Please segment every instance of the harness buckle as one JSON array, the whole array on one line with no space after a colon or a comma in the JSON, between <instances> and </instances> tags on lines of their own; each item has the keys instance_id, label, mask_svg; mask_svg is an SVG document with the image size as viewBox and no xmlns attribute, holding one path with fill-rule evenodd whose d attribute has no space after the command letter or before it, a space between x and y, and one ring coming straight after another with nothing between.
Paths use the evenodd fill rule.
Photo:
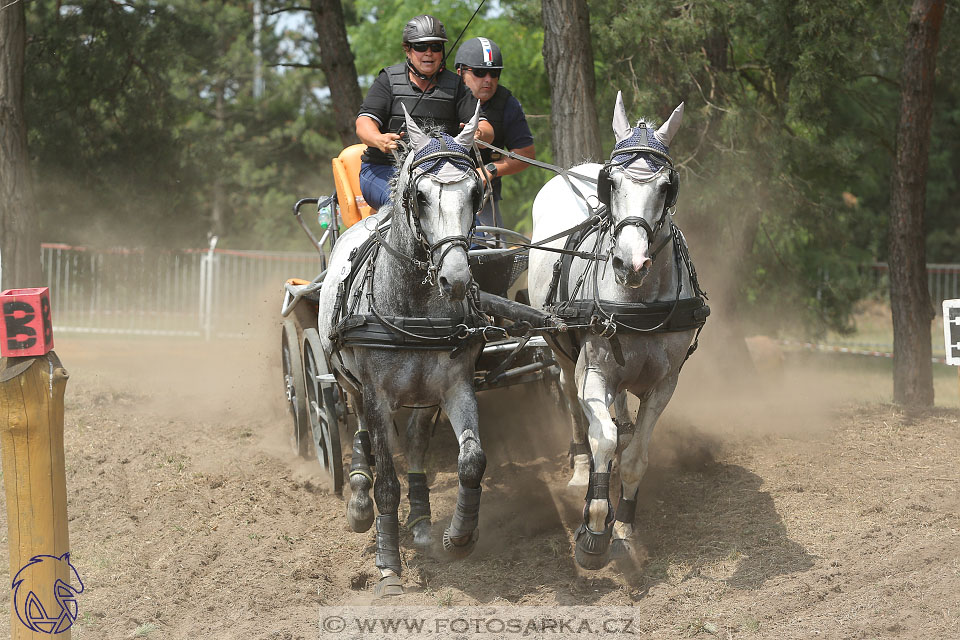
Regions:
<instances>
[{"instance_id":1,"label":"harness buckle","mask_svg":"<svg viewBox=\"0 0 960 640\"><path fill-rule=\"evenodd\" d=\"M489 325L481 329L481 333L484 341L489 342L495 339L506 339L510 337L509 332L505 328L493 325ZM488 334L488 331L499 334L492 339Z\"/></svg>"},{"instance_id":2,"label":"harness buckle","mask_svg":"<svg viewBox=\"0 0 960 640\"><path fill-rule=\"evenodd\" d=\"M603 338L612 338L617 333L617 325L615 319L601 319L598 315L593 314L590 319L589 326L590 330L593 334Z\"/></svg>"}]
</instances>

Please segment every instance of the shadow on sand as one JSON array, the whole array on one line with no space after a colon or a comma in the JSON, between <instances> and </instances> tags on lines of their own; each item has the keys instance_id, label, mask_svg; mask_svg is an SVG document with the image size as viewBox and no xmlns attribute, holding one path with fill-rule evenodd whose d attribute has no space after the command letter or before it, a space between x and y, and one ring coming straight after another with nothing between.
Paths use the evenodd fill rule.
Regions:
<instances>
[{"instance_id":1,"label":"shadow on sand","mask_svg":"<svg viewBox=\"0 0 960 640\"><path fill-rule=\"evenodd\" d=\"M770 494L763 490L763 478L741 466L714 461L712 453L720 444L689 429L668 429L654 436L650 466L641 488L636 519L636 557L593 572L582 570L573 562L573 532L579 523L584 491L565 487L570 474L564 453L569 436L564 418L546 402L523 389L506 389L481 395L481 437L488 460L481 511L479 544L470 558L451 562L437 547L455 507L457 448L449 425L441 421L431 444L428 458L432 494L434 547L428 551L413 551L410 536L403 539L415 583L414 590L437 593L454 588L482 603L501 599L516 604L551 602L570 605L588 605L615 591L627 590L635 600L643 597L652 586L665 581L676 582L695 577L719 580L736 589L756 590L772 577L803 571L813 566L813 557L789 537ZM616 489L610 497L616 505ZM616 478L610 486L619 488Z\"/></svg>"}]
</instances>

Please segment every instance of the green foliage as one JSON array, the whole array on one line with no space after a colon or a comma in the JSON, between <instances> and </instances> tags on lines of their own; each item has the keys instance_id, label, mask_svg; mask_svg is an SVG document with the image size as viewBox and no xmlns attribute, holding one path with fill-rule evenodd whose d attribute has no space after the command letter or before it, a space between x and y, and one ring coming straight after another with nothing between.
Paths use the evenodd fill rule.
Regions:
<instances>
[{"instance_id":1,"label":"green foliage","mask_svg":"<svg viewBox=\"0 0 960 640\"><path fill-rule=\"evenodd\" d=\"M864 294L859 266L885 257L890 175L908 5L890 0L768 0L695 2L593 0L590 5L603 148L609 150L615 142L608 126L617 90L623 90L629 115L665 118L681 100L686 104L684 124L671 149L681 169L682 186L677 220L691 239L704 284L715 298L740 300L740 310L763 322L798 322L821 330L846 328L852 304ZM328 160L339 152L311 18L306 12L270 13L295 4L262 0L266 16L261 38L265 92L254 98L253 3L236 0L147 0L137 3L37 0L28 4L27 115L45 241L203 245L218 201L223 212L221 246L303 248L305 244L288 211L298 197L332 192ZM943 23L928 184L928 260L955 263L960 255L960 225L954 209L960 187L960 84L952 60L960 47L960 8L949 5ZM539 0L503 0L485 5L461 37L488 36L503 46L506 68L501 80L522 102L535 136L539 159L551 161L549 89L543 63ZM402 25L415 14L432 13L444 21L452 44L477 7L475 3L459 0L440 5L430 0L352 0L343 6L362 87L383 67L402 60ZM529 232L532 200L550 174L534 167L504 180L504 218L511 227Z\"/></svg>"},{"instance_id":2,"label":"green foliage","mask_svg":"<svg viewBox=\"0 0 960 640\"><path fill-rule=\"evenodd\" d=\"M501 46L505 67L500 81L516 96L523 106L534 135L539 159L549 160L549 89L542 57L543 34L538 12L533 14L524 2L487 3L463 31L477 7L477 3L459 0L439 6L428 0L396 0L389 2L374 0L358 0L353 6L358 20L349 27L351 45L363 85L368 85L382 68L403 60L404 54L401 45L403 27L411 17L425 13L434 15L444 23L449 40L447 66L452 70L457 48L453 46L459 35L461 43L471 38L481 36L490 38ZM537 191L550 176L540 169L529 169L503 181L503 212L505 224L520 231L530 231L532 227L531 208Z\"/></svg>"},{"instance_id":3,"label":"green foliage","mask_svg":"<svg viewBox=\"0 0 960 640\"><path fill-rule=\"evenodd\" d=\"M287 244L298 234L285 213L298 196L331 190L329 177L319 179L336 147L328 107L313 92L324 83L318 70L274 67L292 41L274 28L276 18L267 21L261 35L265 91L260 99L253 98L253 22L250 3L188 0L126 4L83 0L66 5L44 0L28 6L27 108L31 153L35 161L44 240L89 243L204 245L217 192L221 192L223 246L274 246ZM280 3L265 1L266 11Z\"/></svg>"},{"instance_id":4,"label":"green foliage","mask_svg":"<svg viewBox=\"0 0 960 640\"><path fill-rule=\"evenodd\" d=\"M686 103L684 125L671 151L683 167L679 222L695 240L705 285L713 278L724 282L720 295L742 297L752 317L781 324L796 322L821 330L846 328L852 304L866 293L858 275L861 265L885 256L890 167L899 99L896 81L901 63L907 12L901 3L858 0L842 3L819 0L732 3L716 0L680 5L664 2L642 3L629 12L621 1L591 2L591 22L600 75L609 80L597 83L600 114L606 114L620 88L631 113L666 116L681 99ZM933 153L931 178L957 164L954 153ZM931 190L931 204L949 197L941 185ZM949 246L951 233L933 236ZM939 128L950 119L937 118ZM934 148L944 145L935 135Z\"/></svg>"}]
</instances>

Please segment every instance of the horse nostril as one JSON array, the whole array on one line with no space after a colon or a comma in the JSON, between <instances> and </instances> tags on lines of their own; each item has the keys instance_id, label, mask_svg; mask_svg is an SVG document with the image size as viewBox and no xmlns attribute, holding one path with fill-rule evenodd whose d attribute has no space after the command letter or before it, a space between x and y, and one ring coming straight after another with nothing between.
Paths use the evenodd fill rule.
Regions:
<instances>
[{"instance_id":1,"label":"horse nostril","mask_svg":"<svg viewBox=\"0 0 960 640\"><path fill-rule=\"evenodd\" d=\"M614 256L612 260L612 265L615 270L623 270L624 266L622 259L618 256Z\"/></svg>"}]
</instances>

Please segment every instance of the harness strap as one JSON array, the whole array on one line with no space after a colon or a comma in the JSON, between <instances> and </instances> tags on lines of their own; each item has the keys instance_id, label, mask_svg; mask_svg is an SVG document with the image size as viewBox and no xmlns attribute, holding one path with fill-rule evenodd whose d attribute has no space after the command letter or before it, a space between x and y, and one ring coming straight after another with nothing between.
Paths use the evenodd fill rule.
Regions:
<instances>
[{"instance_id":1,"label":"harness strap","mask_svg":"<svg viewBox=\"0 0 960 640\"><path fill-rule=\"evenodd\" d=\"M570 171L560 166L547 163L531 158L526 157L496 146L479 139L475 139L474 143L513 159L519 160L533 166L549 170L563 176L571 176L579 180L596 184L597 179Z\"/></svg>"}]
</instances>

